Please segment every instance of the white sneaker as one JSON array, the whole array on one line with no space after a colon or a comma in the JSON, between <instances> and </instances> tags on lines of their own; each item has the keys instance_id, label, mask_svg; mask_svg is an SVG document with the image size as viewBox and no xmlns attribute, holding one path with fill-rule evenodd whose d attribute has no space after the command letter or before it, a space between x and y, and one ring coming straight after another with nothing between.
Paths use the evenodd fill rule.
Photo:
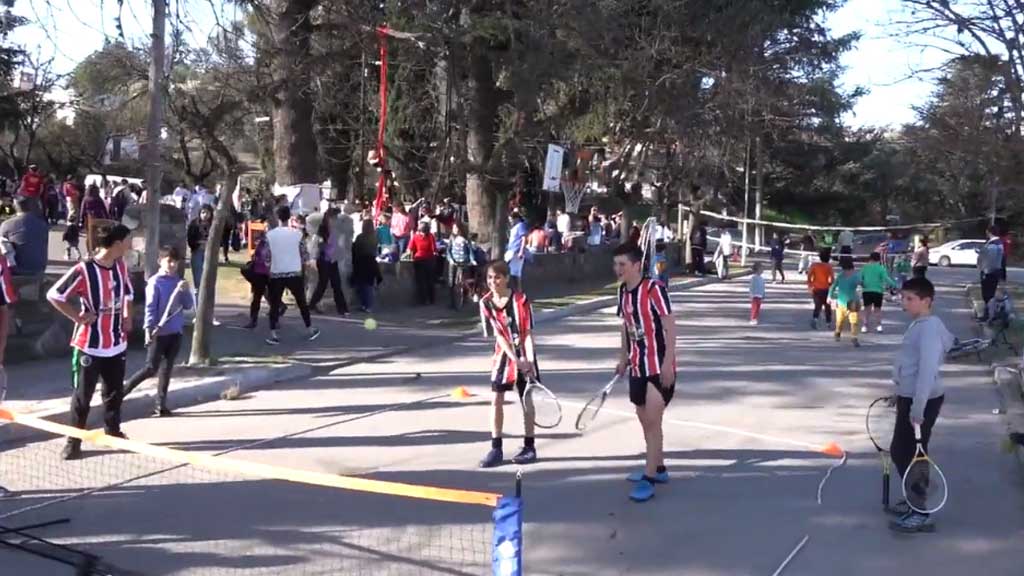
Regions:
<instances>
[{"instance_id":1,"label":"white sneaker","mask_svg":"<svg viewBox=\"0 0 1024 576\"><path fill-rule=\"evenodd\" d=\"M876 328L876 332L879 333L883 333L883 327L880 323Z\"/></svg>"},{"instance_id":2,"label":"white sneaker","mask_svg":"<svg viewBox=\"0 0 1024 576\"><path fill-rule=\"evenodd\" d=\"M759 324L759 321L755 319L753 319L749 321L749 323L751 326L755 326Z\"/></svg>"},{"instance_id":3,"label":"white sneaker","mask_svg":"<svg viewBox=\"0 0 1024 576\"><path fill-rule=\"evenodd\" d=\"M867 333L868 331L868 329L866 325L861 327L861 333Z\"/></svg>"}]
</instances>

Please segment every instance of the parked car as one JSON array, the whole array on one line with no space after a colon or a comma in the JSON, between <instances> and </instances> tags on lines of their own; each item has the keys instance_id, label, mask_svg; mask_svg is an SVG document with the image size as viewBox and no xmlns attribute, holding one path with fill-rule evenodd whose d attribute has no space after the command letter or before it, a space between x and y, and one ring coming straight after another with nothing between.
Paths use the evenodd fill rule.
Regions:
<instances>
[{"instance_id":1,"label":"parked car","mask_svg":"<svg viewBox=\"0 0 1024 576\"><path fill-rule=\"evenodd\" d=\"M855 260L867 260L871 253L877 250L879 245L888 240L888 234L883 232L869 232L855 235L852 247L852 253Z\"/></svg>"},{"instance_id":2,"label":"parked car","mask_svg":"<svg viewBox=\"0 0 1024 576\"><path fill-rule=\"evenodd\" d=\"M963 239L948 242L929 250L929 261L930 265L949 266L976 266L980 249L985 245L986 241L977 239Z\"/></svg>"}]
</instances>

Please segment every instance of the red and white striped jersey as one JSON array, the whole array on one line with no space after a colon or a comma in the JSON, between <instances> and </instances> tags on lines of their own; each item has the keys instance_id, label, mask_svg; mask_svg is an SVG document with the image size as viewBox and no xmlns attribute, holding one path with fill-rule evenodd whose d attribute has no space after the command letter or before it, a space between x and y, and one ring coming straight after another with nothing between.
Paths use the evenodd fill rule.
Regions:
<instances>
[{"instance_id":1,"label":"red and white striped jersey","mask_svg":"<svg viewBox=\"0 0 1024 576\"><path fill-rule=\"evenodd\" d=\"M524 293L514 291L502 308L495 305L493 292L489 292L480 301L481 318L485 334L490 336L501 335L510 343L517 355L517 360L522 359L523 349L522 340L529 336L533 328L533 314L531 305ZM492 383L512 384L516 382L518 375L517 362L508 358L496 342L492 365ZM536 363L535 357L531 362Z\"/></svg>"},{"instance_id":2,"label":"red and white striped jersey","mask_svg":"<svg viewBox=\"0 0 1024 576\"><path fill-rule=\"evenodd\" d=\"M17 293L13 285L10 268L6 257L0 254L0 306L5 306L13 304L17 301Z\"/></svg>"},{"instance_id":3,"label":"red and white striped jersey","mask_svg":"<svg viewBox=\"0 0 1024 576\"><path fill-rule=\"evenodd\" d=\"M109 269L92 260L76 264L47 293L49 299L64 302L75 296L79 298L82 310L96 314L96 319L91 325L77 325L70 344L86 354L104 357L115 356L125 351L127 344L127 336L124 330L123 319L125 308L130 306L134 295L126 263L119 260Z\"/></svg>"},{"instance_id":4,"label":"red and white striped jersey","mask_svg":"<svg viewBox=\"0 0 1024 576\"><path fill-rule=\"evenodd\" d=\"M662 317L672 314L670 299L665 285L658 281L645 278L631 291L623 283L619 289L619 300L617 313L623 320L629 342L629 359L631 376L645 378L660 375L668 344L665 339Z\"/></svg>"}]
</instances>

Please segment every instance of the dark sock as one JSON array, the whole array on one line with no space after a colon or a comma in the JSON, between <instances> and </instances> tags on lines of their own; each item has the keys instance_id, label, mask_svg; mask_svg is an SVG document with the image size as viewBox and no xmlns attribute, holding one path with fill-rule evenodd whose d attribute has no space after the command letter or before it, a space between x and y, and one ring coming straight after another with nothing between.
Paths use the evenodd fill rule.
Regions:
<instances>
[{"instance_id":1,"label":"dark sock","mask_svg":"<svg viewBox=\"0 0 1024 576\"><path fill-rule=\"evenodd\" d=\"M662 465L661 465L657 467L656 471L658 474L662 474L667 472L667 470L666 466Z\"/></svg>"},{"instance_id":2,"label":"dark sock","mask_svg":"<svg viewBox=\"0 0 1024 576\"><path fill-rule=\"evenodd\" d=\"M655 479L645 474L643 476L643 480L644 480L652 484L652 485L656 483Z\"/></svg>"},{"instance_id":3,"label":"dark sock","mask_svg":"<svg viewBox=\"0 0 1024 576\"><path fill-rule=\"evenodd\" d=\"M492 438L491 441L491 445L492 449L501 449L502 447L502 438L498 437L500 438Z\"/></svg>"},{"instance_id":4,"label":"dark sock","mask_svg":"<svg viewBox=\"0 0 1024 576\"><path fill-rule=\"evenodd\" d=\"M524 437L524 446L528 448L533 448L535 445L535 438L533 437Z\"/></svg>"}]
</instances>

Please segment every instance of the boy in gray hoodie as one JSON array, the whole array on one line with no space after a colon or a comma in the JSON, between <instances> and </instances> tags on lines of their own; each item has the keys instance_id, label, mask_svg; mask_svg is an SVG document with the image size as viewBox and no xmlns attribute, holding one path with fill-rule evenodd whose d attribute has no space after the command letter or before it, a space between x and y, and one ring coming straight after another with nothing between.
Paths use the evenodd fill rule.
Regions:
<instances>
[{"instance_id":1,"label":"boy in gray hoodie","mask_svg":"<svg viewBox=\"0 0 1024 576\"><path fill-rule=\"evenodd\" d=\"M915 455L916 445L913 424L921 425L922 445L927 452L932 429L937 419L944 400L944 390L940 373L946 354L954 343L954 338L940 319L931 313L935 292L933 284L925 278L912 278L902 285L902 306L913 320L906 331L898 354L894 359L892 379L896 387L897 416L890 449L892 460L901 479ZM928 515L913 511L904 501L891 509L901 517L889 524L894 531L913 533L934 530Z\"/></svg>"}]
</instances>

